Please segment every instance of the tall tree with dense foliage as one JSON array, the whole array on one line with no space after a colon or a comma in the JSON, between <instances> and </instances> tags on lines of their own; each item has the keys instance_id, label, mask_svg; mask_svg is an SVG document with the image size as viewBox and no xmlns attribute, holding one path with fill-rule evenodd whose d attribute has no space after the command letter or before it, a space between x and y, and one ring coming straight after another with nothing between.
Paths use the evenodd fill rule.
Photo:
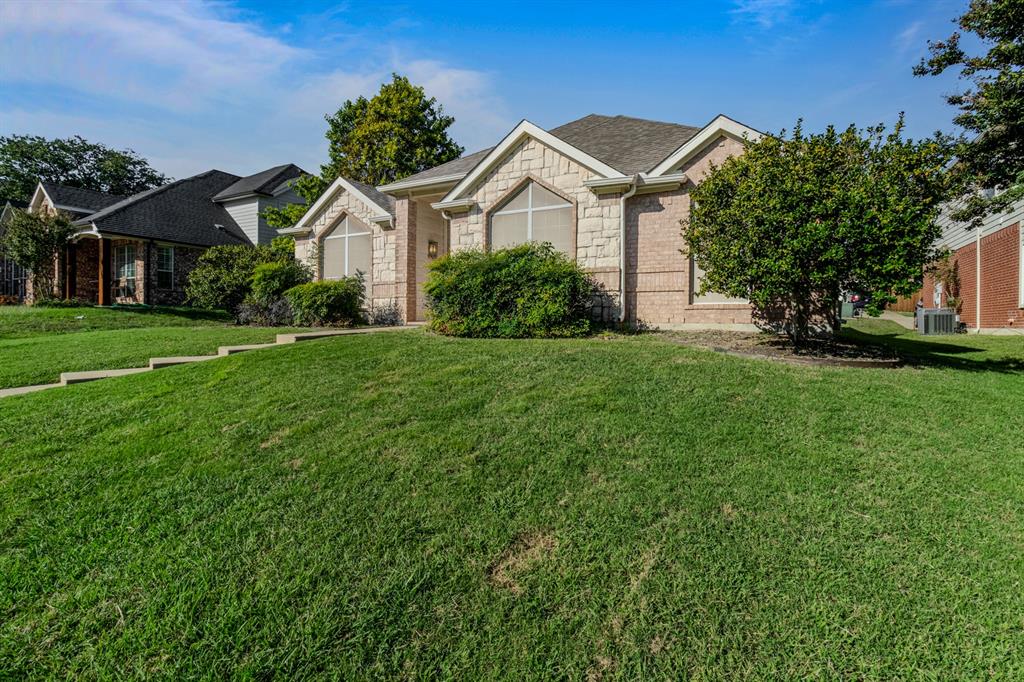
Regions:
<instances>
[{"instance_id":1,"label":"tall tree with dense foliage","mask_svg":"<svg viewBox=\"0 0 1024 682\"><path fill-rule=\"evenodd\" d=\"M422 87L414 85L406 77L393 74L392 81L384 84L373 98L358 97L355 101L347 100L335 114L326 116L329 163L322 166L319 177L308 177L297 183L296 192L306 200L305 204L267 210L263 215L273 227L293 226L311 203L339 176L371 185L389 183L459 157L464 149L451 139L448 132L454 120L433 97L428 97Z\"/></svg>"},{"instance_id":2,"label":"tall tree with dense foliage","mask_svg":"<svg viewBox=\"0 0 1024 682\"><path fill-rule=\"evenodd\" d=\"M916 75L938 75L949 69L959 69L960 77L971 82L972 87L946 97L947 102L960 110L954 121L975 136L959 145L954 173L969 189L1003 189L996 197L975 191L954 217L978 224L985 215L1006 210L1014 202L1024 197L1024 3L1019 0L972 0L967 11L955 20L960 28L944 41L929 41L930 56L913 69ZM970 55L961 45L962 32L980 39L983 54Z\"/></svg>"},{"instance_id":3,"label":"tall tree with dense foliage","mask_svg":"<svg viewBox=\"0 0 1024 682\"><path fill-rule=\"evenodd\" d=\"M118 195L129 195L164 184L170 180L149 166L148 161L129 149L117 150L86 140L79 136L52 140L40 136L15 135L0 137L0 198L28 201L40 180Z\"/></svg>"},{"instance_id":4,"label":"tall tree with dense foliage","mask_svg":"<svg viewBox=\"0 0 1024 682\"><path fill-rule=\"evenodd\" d=\"M871 293L876 310L899 295L909 295L919 287L924 266L935 258L932 242L940 235L934 219L947 190L948 176L943 169L949 159L951 140L941 137L920 141L902 139L903 117L889 134L881 125L862 132L852 126L841 132L830 126L823 134L805 134L799 122L791 135L765 136L745 144L745 154L731 158L713 170L692 192L693 207L690 218L683 222L683 234L697 263L707 272L702 289L750 299L760 314L772 318L781 316L784 328L798 344L817 328L818 318L834 331L838 329L837 305L842 291Z\"/></svg>"},{"instance_id":5,"label":"tall tree with dense foliage","mask_svg":"<svg viewBox=\"0 0 1024 682\"><path fill-rule=\"evenodd\" d=\"M30 271L34 295L38 299L49 298L53 290L56 276L55 267L57 257L75 230L68 216L62 212L32 214L19 209L14 209L12 216L4 225L0 239L0 254Z\"/></svg>"}]
</instances>

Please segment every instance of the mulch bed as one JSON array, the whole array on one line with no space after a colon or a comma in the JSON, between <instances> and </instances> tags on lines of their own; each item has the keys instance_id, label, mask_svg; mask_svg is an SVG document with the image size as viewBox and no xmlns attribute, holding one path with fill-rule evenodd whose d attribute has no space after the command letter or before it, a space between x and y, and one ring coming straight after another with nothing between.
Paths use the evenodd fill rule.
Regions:
<instances>
[{"instance_id":1,"label":"mulch bed","mask_svg":"<svg viewBox=\"0 0 1024 682\"><path fill-rule=\"evenodd\" d=\"M896 367L903 361L894 351L880 346L859 344L845 339L812 339L799 349L794 347L789 338L769 333L755 333L709 330L705 331L677 331L663 332L666 339L683 345L700 347L735 356L779 361L799 365L855 367Z\"/></svg>"}]
</instances>

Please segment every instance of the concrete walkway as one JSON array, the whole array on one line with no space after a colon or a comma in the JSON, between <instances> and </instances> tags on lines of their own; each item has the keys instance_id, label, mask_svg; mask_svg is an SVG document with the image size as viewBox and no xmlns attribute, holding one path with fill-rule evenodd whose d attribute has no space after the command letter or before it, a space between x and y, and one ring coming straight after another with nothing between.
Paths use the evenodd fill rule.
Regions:
<instances>
[{"instance_id":1,"label":"concrete walkway","mask_svg":"<svg viewBox=\"0 0 1024 682\"><path fill-rule=\"evenodd\" d=\"M879 319L887 320L894 322L907 329L914 330L915 328L914 317L904 315L890 311L883 311L881 314Z\"/></svg>"},{"instance_id":2,"label":"concrete walkway","mask_svg":"<svg viewBox=\"0 0 1024 682\"><path fill-rule=\"evenodd\" d=\"M177 365L208 361L238 353L306 341L338 336L408 330L422 325L415 325L324 330L313 332L278 334L274 343L227 346L220 346L216 355L161 357L151 357L147 367L69 372L61 373L59 383L35 385L0 389L0 398L25 394L43 390L103 379L140 373Z\"/></svg>"}]
</instances>

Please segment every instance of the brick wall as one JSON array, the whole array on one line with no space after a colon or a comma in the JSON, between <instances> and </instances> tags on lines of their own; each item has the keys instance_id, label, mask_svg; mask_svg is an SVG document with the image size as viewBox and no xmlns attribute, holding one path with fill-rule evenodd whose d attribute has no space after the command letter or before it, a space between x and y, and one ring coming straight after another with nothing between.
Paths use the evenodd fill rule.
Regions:
<instances>
[{"instance_id":1,"label":"brick wall","mask_svg":"<svg viewBox=\"0 0 1024 682\"><path fill-rule=\"evenodd\" d=\"M158 286L157 258L158 244L147 244L149 262L151 266L148 275L144 278L145 284L149 292L148 302L152 305L182 305L185 301L185 291L188 281L188 276L196 266L200 257L205 249L196 247L174 246L173 268L170 288Z\"/></svg>"}]
</instances>

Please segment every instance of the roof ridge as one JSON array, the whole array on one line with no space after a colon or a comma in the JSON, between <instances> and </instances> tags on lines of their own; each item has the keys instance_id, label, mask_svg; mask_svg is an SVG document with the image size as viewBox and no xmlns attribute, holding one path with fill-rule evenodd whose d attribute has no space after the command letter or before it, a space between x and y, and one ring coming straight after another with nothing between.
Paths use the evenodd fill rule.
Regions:
<instances>
[{"instance_id":1,"label":"roof ridge","mask_svg":"<svg viewBox=\"0 0 1024 682\"><path fill-rule=\"evenodd\" d=\"M147 199L162 193L167 190L178 185L206 177L214 173L221 173L238 178L232 174L216 169L209 170L186 178L178 179L157 187L131 195L121 201L82 218L81 222L92 222L96 216L108 217L119 212L143 199Z\"/></svg>"},{"instance_id":2,"label":"roof ridge","mask_svg":"<svg viewBox=\"0 0 1024 682\"><path fill-rule=\"evenodd\" d=\"M81 187L50 181L40 179L38 182L44 186L56 187L106 196L107 197L115 197L126 198L131 195L125 195L112 193L85 187Z\"/></svg>"}]
</instances>

